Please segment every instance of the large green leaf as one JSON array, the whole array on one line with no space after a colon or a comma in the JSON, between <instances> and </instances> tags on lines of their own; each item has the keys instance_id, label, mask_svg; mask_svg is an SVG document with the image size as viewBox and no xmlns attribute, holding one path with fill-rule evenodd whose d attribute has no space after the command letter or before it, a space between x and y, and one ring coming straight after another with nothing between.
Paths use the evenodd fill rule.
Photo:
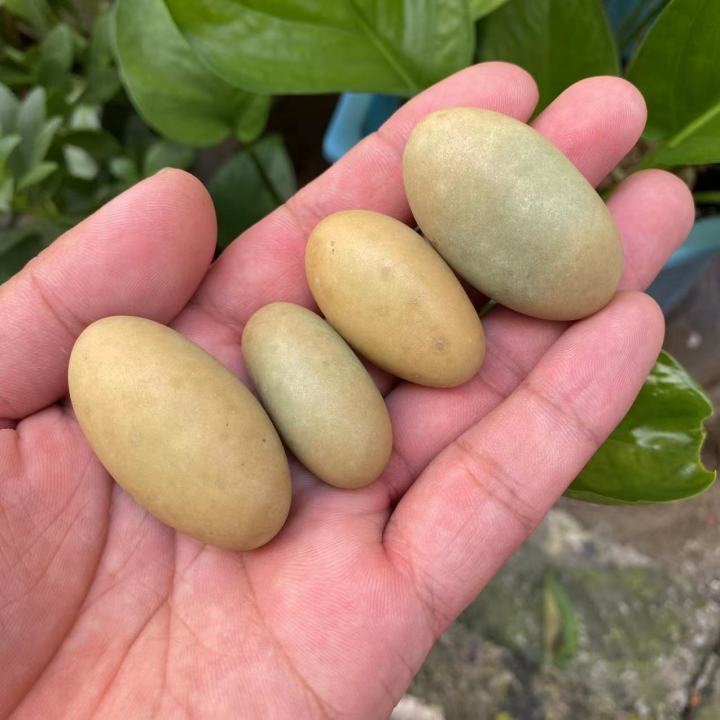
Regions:
<instances>
[{"instance_id":1,"label":"large green leaf","mask_svg":"<svg viewBox=\"0 0 720 720\"><path fill-rule=\"evenodd\" d=\"M255 96L231 87L201 64L173 22L163 0L119 0L116 16L116 48L123 81L134 103L147 122L169 139L192 146L206 146L214 144L232 134L247 139L246 123L255 135L262 130L270 98ZM266 110L261 116L262 123L258 124L258 106Z\"/></svg>"},{"instance_id":2,"label":"large green leaf","mask_svg":"<svg viewBox=\"0 0 720 720\"><path fill-rule=\"evenodd\" d=\"M508 1L506 0L468 0L469 4L470 14L472 19L479 19L487 15L498 8L501 5Z\"/></svg>"},{"instance_id":3,"label":"large green leaf","mask_svg":"<svg viewBox=\"0 0 720 720\"><path fill-rule=\"evenodd\" d=\"M267 136L248 149L237 154L221 167L209 184L208 188L215 204L218 221L218 244L221 249L231 242L236 236L272 211L282 202L288 199L296 190L296 181L293 167L280 136Z\"/></svg>"},{"instance_id":4,"label":"large green leaf","mask_svg":"<svg viewBox=\"0 0 720 720\"><path fill-rule=\"evenodd\" d=\"M702 390L677 361L663 351L628 414L565 493L570 497L597 503L616 504L668 502L696 495L709 487L714 481L716 473L705 469L698 457L706 434L702 422L712 414L712 406Z\"/></svg>"},{"instance_id":5,"label":"large green leaf","mask_svg":"<svg viewBox=\"0 0 720 720\"><path fill-rule=\"evenodd\" d=\"M584 77L606 74L618 74L618 57L612 34L600 0L511 0L483 20L481 45L479 49L482 58L488 60L503 60L516 63L531 73L538 84L540 95L538 110L542 109L555 97L570 85Z\"/></svg>"},{"instance_id":6,"label":"large green leaf","mask_svg":"<svg viewBox=\"0 0 720 720\"><path fill-rule=\"evenodd\" d=\"M262 93L313 93L347 91L368 91L409 95L467 65L472 57L474 34L466 0L193 0L166 0L176 22L197 52L219 75L238 87Z\"/></svg>"},{"instance_id":7,"label":"large green leaf","mask_svg":"<svg viewBox=\"0 0 720 720\"><path fill-rule=\"evenodd\" d=\"M648 120L645 133L647 138L660 143L645 164L671 165L720 162L720 3L716 0L673 0L666 7L646 37L628 71L628 78L643 92L648 106Z\"/></svg>"}]
</instances>

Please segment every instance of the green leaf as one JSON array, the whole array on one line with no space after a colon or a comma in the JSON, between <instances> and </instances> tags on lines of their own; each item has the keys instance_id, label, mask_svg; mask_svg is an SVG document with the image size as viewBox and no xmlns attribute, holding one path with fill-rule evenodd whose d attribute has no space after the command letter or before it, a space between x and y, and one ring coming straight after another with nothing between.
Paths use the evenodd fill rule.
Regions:
<instances>
[{"instance_id":1,"label":"green leaf","mask_svg":"<svg viewBox=\"0 0 720 720\"><path fill-rule=\"evenodd\" d=\"M62 18L67 20L73 27L76 27L85 34L91 29L94 19L104 7L108 4L108 0L51 0L56 11Z\"/></svg>"},{"instance_id":2,"label":"green leaf","mask_svg":"<svg viewBox=\"0 0 720 720\"><path fill-rule=\"evenodd\" d=\"M677 361L663 351L629 412L607 441L597 452L565 493L568 497L597 503L612 504L668 502L693 496L705 490L714 482L716 473L703 468L699 455L705 435L703 421L712 414L712 406L702 390Z\"/></svg>"},{"instance_id":3,"label":"green leaf","mask_svg":"<svg viewBox=\"0 0 720 720\"><path fill-rule=\"evenodd\" d=\"M19 101L13 92L7 87L0 82L0 133L5 134L13 132L16 128L17 113L20 105Z\"/></svg>"},{"instance_id":4,"label":"green leaf","mask_svg":"<svg viewBox=\"0 0 720 720\"><path fill-rule=\"evenodd\" d=\"M248 93L244 102L242 108L235 131L236 138L243 144L249 144L255 141L263 132L266 127L272 100L271 96Z\"/></svg>"},{"instance_id":5,"label":"green leaf","mask_svg":"<svg viewBox=\"0 0 720 720\"><path fill-rule=\"evenodd\" d=\"M102 105L115 96L121 85L114 60L113 41L114 20L111 12L106 12L101 14L95 19L90 40L87 51L86 64L86 87L81 99L83 103L91 105Z\"/></svg>"},{"instance_id":6,"label":"green leaf","mask_svg":"<svg viewBox=\"0 0 720 720\"><path fill-rule=\"evenodd\" d=\"M72 30L66 24L58 24L45 36L39 46L38 82L46 88L63 88L67 86L70 79L69 74L74 58L74 42Z\"/></svg>"},{"instance_id":7,"label":"green leaf","mask_svg":"<svg viewBox=\"0 0 720 720\"><path fill-rule=\"evenodd\" d=\"M17 272L23 268L25 264L51 243L58 233L49 224L40 222L28 217L27 223L4 231L0 235L0 283L4 282Z\"/></svg>"},{"instance_id":8,"label":"green leaf","mask_svg":"<svg viewBox=\"0 0 720 720\"><path fill-rule=\"evenodd\" d=\"M45 34L57 20L47 0L4 0L4 5L11 13L25 21L30 25L40 34Z\"/></svg>"},{"instance_id":9,"label":"green leaf","mask_svg":"<svg viewBox=\"0 0 720 720\"><path fill-rule=\"evenodd\" d=\"M99 108L82 104L78 104L73 108L68 121L69 128L73 130L85 130L100 131L102 124L101 122Z\"/></svg>"},{"instance_id":10,"label":"green leaf","mask_svg":"<svg viewBox=\"0 0 720 720\"><path fill-rule=\"evenodd\" d=\"M22 135L24 139L32 141L39 132L45 121L46 115L46 95L43 88L36 87L27 94L21 103L18 109L16 123L16 129Z\"/></svg>"},{"instance_id":11,"label":"green leaf","mask_svg":"<svg viewBox=\"0 0 720 720\"><path fill-rule=\"evenodd\" d=\"M95 178L99 171L99 165L92 155L82 148L70 145L63 145L62 150L63 156L67 173L71 177L86 180L91 180Z\"/></svg>"},{"instance_id":12,"label":"green leaf","mask_svg":"<svg viewBox=\"0 0 720 720\"><path fill-rule=\"evenodd\" d=\"M37 173L43 172L34 170L45 158L58 130L62 123L62 118L58 117L46 119L46 94L44 88L38 86L29 92L18 107L15 122L15 130L22 138L17 150L9 160L8 167L18 182L18 187L28 187L27 178L35 178ZM34 180L33 185L38 181Z\"/></svg>"},{"instance_id":13,"label":"green leaf","mask_svg":"<svg viewBox=\"0 0 720 720\"><path fill-rule=\"evenodd\" d=\"M540 95L537 111L542 109L568 86L585 77L606 74L618 74L618 56L611 31L600 0L511 0L483 21L480 54L484 60L504 60L518 64L532 74L538 84Z\"/></svg>"},{"instance_id":14,"label":"green leaf","mask_svg":"<svg viewBox=\"0 0 720 720\"><path fill-rule=\"evenodd\" d=\"M62 118L56 117L47 120L35 137L30 160L30 166L35 165L44 159L57 132L62 123Z\"/></svg>"},{"instance_id":15,"label":"green leaf","mask_svg":"<svg viewBox=\"0 0 720 720\"><path fill-rule=\"evenodd\" d=\"M117 94L121 87L120 79L115 68L111 67L94 68L89 71L86 77L87 84L84 92L82 96L82 102L94 105L102 105L108 102Z\"/></svg>"},{"instance_id":16,"label":"green leaf","mask_svg":"<svg viewBox=\"0 0 720 720\"><path fill-rule=\"evenodd\" d=\"M699 164L720 162L720 45L717 38L720 25L720 4L715 0L672 0L663 11L641 45L627 73L628 79L640 89L646 100L648 108L648 120L645 131L645 137L660 144L643 165L664 165Z\"/></svg>"},{"instance_id":17,"label":"green leaf","mask_svg":"<svg viewBox=\"0 0 720 720\"><path fill-rule=\"evenodd\" d=\"M11 169L16 178L23 176L31 169L36 155L35 148L36 142L43 130L46 120L46 95L43 87L36 87L28 93L18 107L15 124L15 131L23 137L17 151L13 156L11 162Z\"/></svg>"},{"instance_id":18,"label":"green leaf","mask_svg":"<svg viewBox=\"0 0 720 720\"><path fill-rule=\"evenodd\" d=\"M21 136L16 134L11 134L0 138L0 171L4 171L5 165L10 155L16 147L21 143Z\"/></svg>"},{"instance_id":19,"label":"green leaf","mask_svg":"<svg viewBox=\"0 0 720 720\"><path fill-rule=\"evenodd\" d=\"M195 156L195 152L192 148L162 140L152 143L145 156L144 163L144 175L149 176L166 167L171 167L183 169L190 167L194 161Z\"/></svg>"},{"instance_id":20,"label":"green leaf","mask_svg":"<svg viewBox=\"0 0 720 720\"><path fill-rule=\"evenodd\" d=\"M90 40L87 49L87 65L90 67L97 66L101 66L105 67L113 64L114 60L113 40L114 26L114 21L112 12L108 10L97 15L93 22Z\"/></svg>"},{"instance_id":21,"label":"green leaf","mask_svg":"<svg viewBox=\"0 0 720 720\"><path fill-rule=\"evenodd\" d=\"M0 138L0 213L9 213L11 209L15 186L14 178L11 174L7 172L7 163L10 156L21 141L21 136L14 134Z\"/></svg>"},{"instance_id":22,"label":"green leaf","mask_svg":"<svg viewBox=\"0 0 720 720\"><path fill-rule=\"evenodd\" d=\"M553 664L562 668L574 657L577 651L577 619L571 600L558 580L554 572L550 569L545 576L543 594L543 657L545 665Z\"/></svg>"},{"instance_id":23,"label":"green leaf","mask_svg":"<svg viewBox=\"0 0 720 720\"><path fill-rule=\"evenodd\" d=\"M260 93L314 93L348 91L366 91L410 95L470 63L473 54L474 32L466 0L415 0L408 2L393 0L196 0L166 0L175 21L199 56L220 76L236 86Z\"/></svg>"},{"instance_id":24,"label":"green leaf","mask_svg":"<svg viewBox=\"0 0 720 720\"><path fill-rule=\"evenodd\" d=\"M279 136L267 136L248 149L240 152L223 165L210 182L208 188L215 204L218 221L218 244L221 249L228 245L236 236L271 212L281 203L288 199L296 191L296 181L292 163Z\"/></svg>"},{"instance_id":25,"label":"green leaf","mask_svg":"<svg viewBox=\"0 0 720 720\"><path fill-rule=\"evenodd\" d=\"M26 67L32 64L28 58L28 56L35 52L35 46L30 46L26 52L10 45L5 45L2 49L3 55L12 62L22 67Z\"/></svg>"},{"instance_id":26,"label":"green leaf","mask_svg":"<svg viewBox=\"0 0 720 720\"><path fill-rule=\"evenodd\" d=\"M471 18L475 20L482 18L495 10L508 0L469 0L469 6Z\"/></svg>"},{"instance_id":27,"label":"green leaf","mask_svg":"<svg viewBox=\"0 0 720 720\"><path fill-rule=\"evenodd\" d=\"M147 149L157 140L157 135L143 122L139 115L132 113L127 121L122 136L122 141L124 152L134 163L137 169L138 173L141 171Z\"/></svg>"},{"instance_id":28,"label":"green leaf","mask_svg":"<svg viewBox=\"0 0 720 720\"><path fill-rule=\"evenodd\" d=\"M134 103L145 120L167 138L190 146L206 146L214 144L237 131L242 125L245 112L250 111L252 128L256 127L257 110L246 93L232 87L213 74L199 62L188 44L175 26L163 0L120 0L117 7L116 22L116 47L123 81Z\"/></svg>"},{"instance_id":29,"label":"green leaf","mask_svg":"<svg viewBox=\"0 0 720 720\"><path fill-rule=\"evenodd\" d=\"M106 160L119 155L122 151L120 144L111 134L103 130L72 130L64 133L61 137L63 145L75 146L84 150L98 160Z\"/></svg>"},{"instance_id":30,"label":"green leaf","mask_svg":"<svg viewBox=\"0 0 720 720\"><path fill-rule=\"evenodd\" d=\"M12 202L14 195L14 179L11 177L5 177L0 183L0 213L5 214L10 213L12 206ZM4 241L5 230L0 235L0 247Z\"/></svg>"},{"instance_id":31,"label":"green leaf","mask_svg":"<svg viewBox=\"0 0 720 720\"><path fill-rule=\"evenodd\" d=\"M128 184L133 184L141 179L136 166L130 158L124 157L119 157L112 160L109 164L110 171L114 177L127 183Z\"/></svg>"},{"instance_id":32,"label":"green leaf","mask_svg":"<svg viewBox=\"0 0 720 720\"><path fill-rule=\"evenodd\" d=\"M29 71L17 69L4 66L0 66L0 83L12 86L24 86L32 84L34 77Z\"/></svg>"},{"instance_id":33,"label":"green leaf","mask_svg":"<svg viewBox=\"0 0 720 720\"><path fill-rule=\"evenodd\" d=\"M56 162L41 162L35 166L22 177L18 183L17 190L21 191L38 184L46 179L57 170L58 166Z\"/></svg>"}]
</instances>

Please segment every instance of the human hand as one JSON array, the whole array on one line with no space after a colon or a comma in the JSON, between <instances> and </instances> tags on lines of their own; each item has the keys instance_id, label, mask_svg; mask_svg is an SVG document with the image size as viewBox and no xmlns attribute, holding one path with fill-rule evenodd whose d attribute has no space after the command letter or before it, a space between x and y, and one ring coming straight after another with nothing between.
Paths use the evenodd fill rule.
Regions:
<instances>
[{"instance_id":1,"label":"human hand","mask_svg":"<svg viewBox=\"0 0 720 720\"><path fill-rule=\"evenodd\" d=\"M498 307L484 320L488 353L481 373L460 388L437 390L410 385L376 372L394 423L395 450L383 477L363 490L343 491L321 484L295 464L293 506L286 527L267 547L241 554L206 546L155 521L111 481L85 442L65 397L68 354L77 335L94 319L113 314L136 314L169 323L208 350L245 380L239 345L243 324L258 307L278 299L313 305L304 277L303 256L307 235L319 219L339 209L368 208L410 220L402 184L401 152L410 129L427 112L454 104L487 107L527 121L538 97L534 82L520 68L490 62L460 72L410 101L382 128L284 206L241 236L208 271L216 240L212 203L196 179L178 171L165 171L137 185L64 236L0 290L0 540L0 717L41 718L133 717L290 718L315 717L380 718L389 715L434 641L524 540L627 411L661 348L664 321L655 303L641 293L691 228L694 212L689 190L673 175L651 169L624 181L608 202L622 237L626 259L622 291L602 312L569 326L525 317ZM592 183L597 184L635 144L645 121L644 103L636 90L619 78L585 79L565 92L537 118L533 125L560 148Z\"/></svg>"}]
</instances>

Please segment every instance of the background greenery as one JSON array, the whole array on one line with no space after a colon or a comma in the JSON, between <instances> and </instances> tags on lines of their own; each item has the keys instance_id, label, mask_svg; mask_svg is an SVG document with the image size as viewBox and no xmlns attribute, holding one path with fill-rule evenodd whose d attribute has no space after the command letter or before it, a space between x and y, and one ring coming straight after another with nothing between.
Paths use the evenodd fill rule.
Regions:
<instances>
[{"instance_id":1,"label":"background greenery","mask_svg":"<svg viewBox=\"0 0 720 720\"><path fill-rule=\"evenodd\" d=\"M219 249L291 195L296 189L295 173L282 136L265 131L277 95L366 91L407 97L476 60L503 58L527 68L539 83L541 108L574 81L595 74L624 74L643 91L650 117L642 141L604 186L604 193L635 169L656 166L672 168L693 185L708 175L707 166L720 160L720 47L715 35L720 24L720 2L709 0L417 0L116 0L0 0L0 283L67 229L126 187L168 165L191 169L207 180L219 217ZM698 493L715 479L698 461L703 419L712 411L702 392L671 358L662 357L628 417L571 488L572 496L595 501L636 502L672 500ZM704 214L718 211L718 187L696 193Z\"/></svg>"}]
</instances>

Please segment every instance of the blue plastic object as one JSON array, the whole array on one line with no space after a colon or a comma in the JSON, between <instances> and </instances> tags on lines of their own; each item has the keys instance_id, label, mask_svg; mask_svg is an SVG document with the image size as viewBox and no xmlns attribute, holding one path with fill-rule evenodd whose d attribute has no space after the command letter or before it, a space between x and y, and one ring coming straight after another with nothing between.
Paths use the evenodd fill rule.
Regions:
<instances>
[{"instance_id":1,"label":"blue plastic object","mask_svg":"<svg viewBox=\"0 0 720 720\"><path fill-rule=\"evenodd\" d=\"M638 3L638 0L605 0L605 6L607 15L613 28L617 29L622 22Z\"/></svg>"},{"instance_id":2,"label":"blue plastic object","mask_svg":"<svg viewBox=\"0 0 720 720\"><path fill-rule=\"evenodd\" d=\"M328 162L334 163L347 152L365 136L375 131L404 101L398 97L386 95L363 93L348 93L341 95L333 114L323 140L323 155Z\"/></svg>"},{"instance_id":3,"label":"blue plastic object","mask_svg":"<svg viewBox=\"0 0 720 720\"><path fill-rule=\"evenodd\" d=\"M682 299L702 274L713 255L720 252L720 216L713 216L699 219L695 224L687 240L670 258L661 272L647 291L658 303L667 315Z\"/></svg>"},{"instance_id":4,"label":"blue plastic object","mask_svg":"<svg viewBox=\"0 0 720 720\"><path fill-rule=\"evenodd\" d=\"M606 11L611 24L616 33L622 30L624 36L624 47L622 47L622 57L625 62L630 61L643 35L639 32L641 24L647 18L658 15L663 5L663 0L605 0Z\"/></svg>"}]
</instances>

